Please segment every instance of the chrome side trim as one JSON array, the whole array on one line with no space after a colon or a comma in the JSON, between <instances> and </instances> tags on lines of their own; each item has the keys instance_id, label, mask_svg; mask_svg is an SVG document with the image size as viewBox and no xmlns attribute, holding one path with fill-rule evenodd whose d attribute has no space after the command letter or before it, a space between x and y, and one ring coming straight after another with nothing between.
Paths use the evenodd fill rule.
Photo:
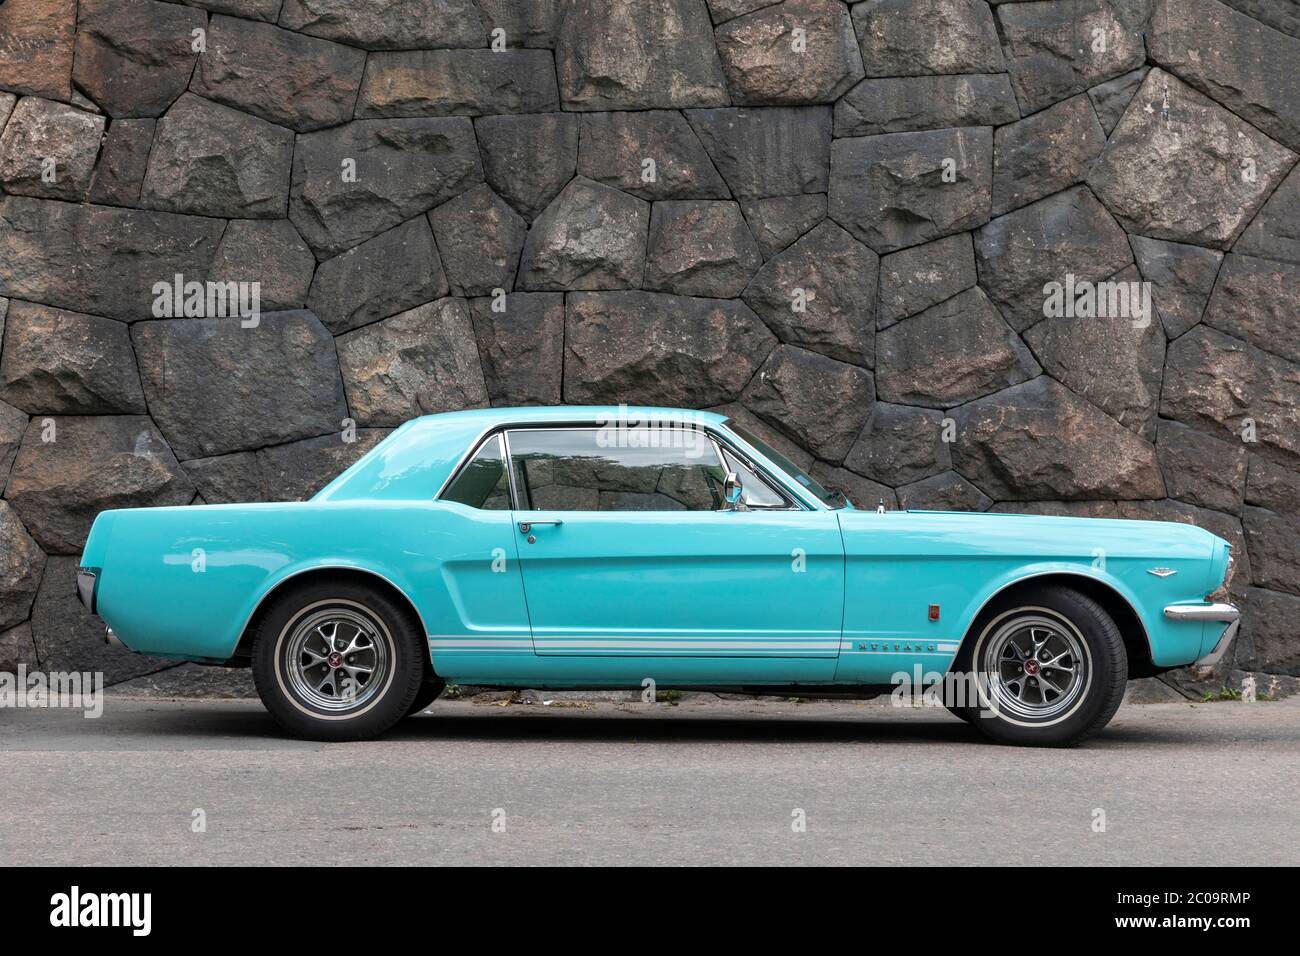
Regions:
<instances>
[{"instance_id":1,"label":"chrome side trim","mask_svg":"<svg viewBox=\"0 0 1300 956\"><path fill-rule=\"evenodd\" d=\"M1201 604L1171 605L1164 608L1165 617L1175 620L1210 621L1237 622L1240 616L1240 610L1232 604L1220 603L1213 604Z\"/></svg>"}]
</instances>

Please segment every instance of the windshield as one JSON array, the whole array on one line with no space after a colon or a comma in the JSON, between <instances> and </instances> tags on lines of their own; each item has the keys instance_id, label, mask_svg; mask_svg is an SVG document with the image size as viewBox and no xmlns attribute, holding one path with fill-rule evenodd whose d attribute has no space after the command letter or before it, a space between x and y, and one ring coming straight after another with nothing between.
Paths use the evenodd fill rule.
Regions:
<instances>
[{"instance_id":1,"label":"windshield","mask_svg":"<svg viewBox=\"0 0 1300 956\"><path fill-rule=\"evenodd\" d=\"M786 457L733 420L729 418L724 424L729 430L756 449L773 464L783 471L794 481L814 495L829 508L836 509L844 507L849 501L841 492L828 490Z\"/></svg>"}]
</instances>

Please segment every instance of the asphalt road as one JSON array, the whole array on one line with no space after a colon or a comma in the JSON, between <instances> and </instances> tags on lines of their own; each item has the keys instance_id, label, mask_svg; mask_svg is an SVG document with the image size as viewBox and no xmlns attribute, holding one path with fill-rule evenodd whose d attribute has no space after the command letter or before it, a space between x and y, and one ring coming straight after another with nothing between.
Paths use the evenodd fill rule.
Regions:
<instances>
[{"instance_id":1,"label":"asphalt road","mask_svg":"<svg viewBox=\"0 0 1300 956\"><path fill-rule=\"evenodd\" d=\"M378 743L322 745L284 739L256 703L144 701L110 697L101 719L52 710L0 710L0 864L722 864L1008 863L1013 864L1298 864L1300 856L1300 698L1277 702L1125 706L1102 737L1071 751L994 747L948 714L858 703L690 700L678 706L605 703L559 706L443 701ZM1105 813L1105 832L1094 832L1098 808ZM202 810L207 832L195 832L196 810ZM796 833L799 810L807 828Z\"/></svg>"}]
</instances>

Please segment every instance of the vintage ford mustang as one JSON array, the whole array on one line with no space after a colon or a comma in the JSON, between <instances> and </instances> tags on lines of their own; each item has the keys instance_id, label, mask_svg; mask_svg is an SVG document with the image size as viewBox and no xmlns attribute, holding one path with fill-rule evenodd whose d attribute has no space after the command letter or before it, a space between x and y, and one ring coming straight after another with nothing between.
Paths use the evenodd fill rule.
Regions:
<instances>
[{"instance_id":1,"label":"vintage ford mustang","mask_svg":"<svg viewBox=\"0 0 1300 956\"><path fill-rule=\"evenodd\" d=\"M553 407L473 410L420 417L401 426L307 502L106 510L94 522L77 575L80 600L108 624L108 639L142 654L250 666L265 707L290 732L319 739L370 738L429 705L447 683L536 688L729 688L753 692L872 696L912 682L944 681L939 702L998 741L1021 744L1071 745L1105 726L1118 707L1127 679L1220 657L1237 628L1238 609L1222 601L1232 564L1229 543L1197 527L1176 523L856 508L736 422L716 414L651 408Z\"/></svg>"}]
</instances>

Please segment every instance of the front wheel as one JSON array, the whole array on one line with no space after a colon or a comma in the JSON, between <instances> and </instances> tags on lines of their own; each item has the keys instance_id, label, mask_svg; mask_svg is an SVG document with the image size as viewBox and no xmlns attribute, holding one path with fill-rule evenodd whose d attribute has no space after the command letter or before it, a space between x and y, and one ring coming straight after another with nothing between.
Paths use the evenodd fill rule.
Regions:
<instances>
[{"instance_id":1,"label":"front wheel","mask_svg":"<svg viewBox=\"0 0 1300 956\"><path fill-rule=\"evenodd\" d=\"M296 587L278 597L259 622L252 649L254 682L261 700L278 723L292 734L316 740L357 740L379 736L408 713L421 689L424 677L422 629L410 610L379 591L353 581L321 579Z\"/></svg>"},{"instance_id":2,"label":"front wheel","mask_svg":"<svg viewBox=\"0 0 1300 956\"><path fill-rule=\"evenodd\" d=\"M1061 586L1044 586L1024 590L985 611L964 644L957 668L973 682L978 704L965 710L970 723L996 741L1015 745L1072 746L1102 729L1112 719L1124 695L1128 669L1125 645L1116 624L1099 604L1080 592Z\"/></svg>"}]
</instances>

